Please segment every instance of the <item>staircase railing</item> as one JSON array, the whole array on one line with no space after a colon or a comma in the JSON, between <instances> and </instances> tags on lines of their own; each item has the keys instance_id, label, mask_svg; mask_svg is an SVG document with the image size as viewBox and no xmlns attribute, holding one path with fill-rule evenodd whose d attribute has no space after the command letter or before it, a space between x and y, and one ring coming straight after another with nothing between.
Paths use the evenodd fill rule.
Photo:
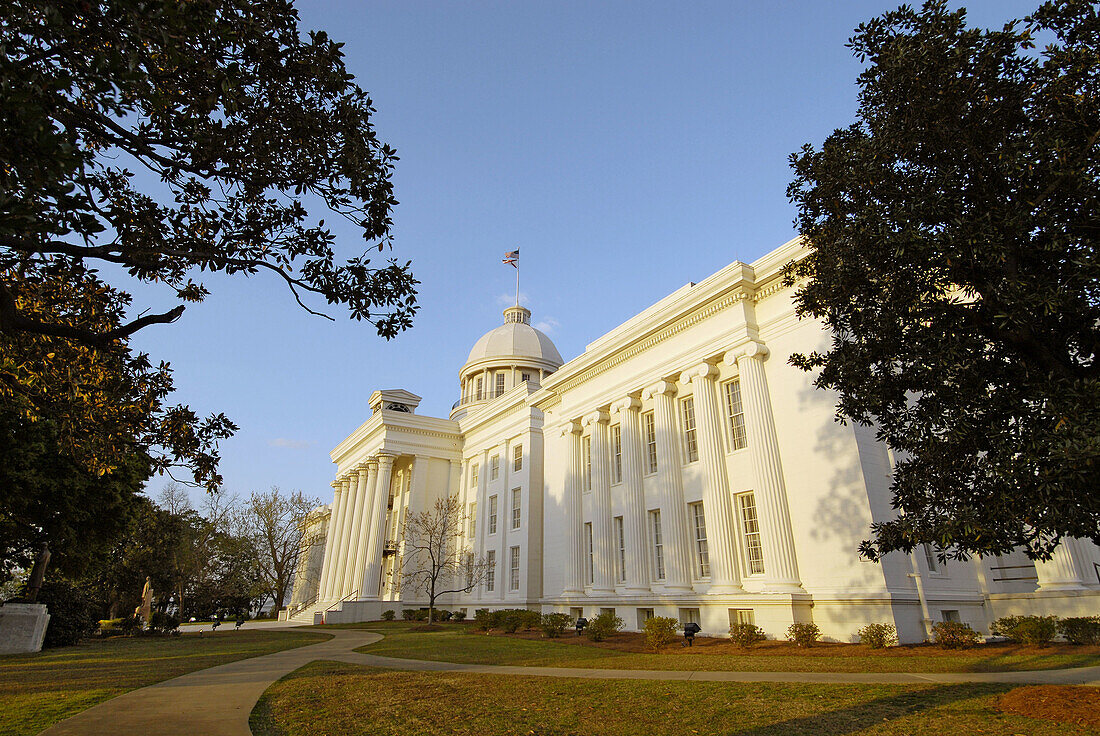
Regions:
<instances>
[{"instance_id":1,"label":"staircase railing","mask_svg":"<svg viewBox=\"0 0 1100 736\"><path fill-rule=\"evenodd\" d=\"M319 595L318 594L305 601L294 604L288 607L287 619L291 618L315 603L318 601Z\"/></svg>"},{"instance_id":2,"label":"staircase railing","mask_svg":"<svg viewBox=\"0 0 1100 736\"><path fill-rule=\"evenodd\" d=\"M348 600L352 598L357 598L359 594L359 589L356 589L330 605L322 612L322 622L324 622L326 615L335 608Z\"/></svg>"}]
</instances>

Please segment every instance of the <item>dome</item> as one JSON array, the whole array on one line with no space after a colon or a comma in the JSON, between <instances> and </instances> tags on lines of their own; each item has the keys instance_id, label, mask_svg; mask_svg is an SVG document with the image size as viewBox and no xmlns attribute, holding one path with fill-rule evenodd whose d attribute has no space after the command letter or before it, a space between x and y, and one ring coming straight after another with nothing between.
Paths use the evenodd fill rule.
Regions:
<instances>
[{"instance_id":1,"label":"dome","mask_svg":"<svg viewBox=\"0 0 1100 736\"><path fill-rule=\"evenodd\" d=\"M564 362L549 336L529 325L531 312L524 307L512 307L504 311L505 323L482 336L475 344L470 352L466 365L467 368L476 364L515 361L523 363L531 360L536 364L548 364L555 369Z\"/></svg>"}]
</instances>

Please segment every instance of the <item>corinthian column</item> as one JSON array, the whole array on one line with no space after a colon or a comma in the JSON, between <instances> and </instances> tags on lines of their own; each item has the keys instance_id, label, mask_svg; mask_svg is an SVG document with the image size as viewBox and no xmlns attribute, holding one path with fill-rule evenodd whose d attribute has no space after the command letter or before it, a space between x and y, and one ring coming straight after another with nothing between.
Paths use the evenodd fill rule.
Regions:
<instances>
[{"instance_id":1,"label":"corinthian column","mask_svg":"<svg viewBox=\"0 0 1100 736\"><path fill-rule=\"evenodd\" d=\"M381 575L381 565L385 536L384 523L387 507L394 459L394 455L380 454L378 460L377 481L375 485L371 507L370 528L361 598L375 599L379 598L379 587Z\"/></svg>"},{"instance_id":2,"label":"corinthian column","mask_svg":"<svg viewBox=\"0 0 1100 736\"><path fill-rule=\"evenodd\" d=\"M329 519L326 534L324 553L322 564L321 579L318 586L318 601L329 600L329 585L332 575L331 570L335 563L336 556L334 550L338 511L342 495L342 488L340 482L334 481L330 484L334 490L334 500L330 507Z\"/></svg>"},{"instance_id":3,"label":"corinthian column","mask_svg":"<svg viewBox=\"0 0 1100 736\"><path fill-rule=\"evenodd\" d=\"M692 382L696 425L700 460L704 469L703 486L703 505L707 530L707 544L711 580L710 593L721 594L742 591L734 550L735 528L726 467L719 431L721 421L718 405L716 380L717 368L705 363L681 374L681 383Z\"/></svg>"},{"instance_id":4,"label":"corinthian column","mask_svg":"<svg viewBox=\"0 0 1100 736\"><path fill-rule=\"evenodd\" d=\"M351 583L352 589L357 587L361 598L363 594L362 584L366 561L369 540L370 514L373 495L373 488L377 475L377 460L372 458L358 467L359 478L358 493L361 497L354 535L356 539L353 555L354 566L351 572Z\"/></svg>"},{"instance_id":5,"label":"corinthian column","mask_svg":"<svg viewBox=\"0 0 1100 736\"><path fill-rule=\"evenodd\" d=\"M581 487L581 427L578 422L570 421L561 427L561 435L567 438L569 445L569 462L567 469L565 489L566 553L563 596L574 597L584 595L584 590L580 532L582 516Z\"/></svg>"},{"instance_id":6,"label":"corinthian column","mask_svg":"<svg viewBox=\"0 0 1100 736\"><path fill-rule=\"evenodd\" d=\"M357 468L349 472L349 480L352 497L348 505L350 516L349 534L347 546L347 561L342 585L343 595L348 595L357 589L358 580L355 579L354 574L358 559L360 530L363 525L366 477L366 470Z\"/></svg>"},{"instance_id":7,"label":"corinthian column","mask_svg":"<svg viewBox=\"0 0 1100 736\"><path fill-rule=\"evenodd\" d=\"M613 557L611 511L608 423L610 417L606 412L598 411L584 417L584 425L590 427L591 436L592 494L592 516L594 543L594 565L592 594L597 595L610 595L614 593L614 561Z\"/></svg>"},{"instance_id":8,"label":"corinthian column","mask_svg":"<svg viewBox=\"0 0 1100 736\"><path fill-rule=\"evenodd\" d=\"M347 479L338 479L340 494L340 500L334 516L334 522L336 526L333 539L332 560L326 598L331 600L340 597L340 589L342 564L345 559L344 542L344 529L347 518L346 512L350 494Z\"/></svg>"},{"instance_id":9,"label":"corinthian column","mask_svg":"<svg viewBox=\"0 0 1100 736\"><path fill-rule=\"evenodd\" d=\"M727 353L724 359L728 365L735 361L740 371L740 383L745 419L747 442L756 480L755 490L764 560L764 592L802 592L798 571L788 502L768 386L763 363L769 352L762 343L750 342L746 347Z\"/></svg>"},{"instance_id":10,"label":"corinthian column","mask_svg":"<svg viewBox=\"0 0 1100 736\"><path fill-rule=\"evenodd\" d=\"M625 495L624 530L626 593L635 595L649 592L650 577L646 541L646 509L643 485L643 476L639 421L640 402L635 398L629 397L612 404L611 409L619 414L622 469L622 481Z\"/></svg>"},{"instance_id":11,"label":"corinthian column","mask_svg":"<svg viewBox=\"0 0 1100 736\"><path fill-rule=\"evenodd\" d=\"M338 556L333 581L333 598L340 599L347 593L346 586L346 580L347 568L355 564L349 560L349 551L354 513L355 494L357 487L357 478L353 472L340 479L345 489L342 506L340 536L337 545Z\"/></svg>"},{"instance_id":12,"label":"corinthian column","mask_svg":"<svg viewBox=\"0 0 1100 736\"><path fill-rule=\"evenodd\" d=\"M670 382L661 381L643 390L643 399L653 398L658 467L657 474L658 485L662 492L661 519L665 565L665 589L674 592L691 590L690 560L683 495L678 431L675 402L676 386Z\"/></svg>"},{"instance_id":13,"label":"corinthian column","mask_svg":"<svg viewBox=\"0 0 1100 736\"><path fill-rule=\"evenodd\" d=\"M1054 551L1051 560L1044 562L1036 561L1035 566L1040 590L1061 590L1081 588L1083 583L1077 568L1076 559L1077 555L1074 540L1069 537L1063 537L1059 545Z\"/></svg>"}]
</instances>

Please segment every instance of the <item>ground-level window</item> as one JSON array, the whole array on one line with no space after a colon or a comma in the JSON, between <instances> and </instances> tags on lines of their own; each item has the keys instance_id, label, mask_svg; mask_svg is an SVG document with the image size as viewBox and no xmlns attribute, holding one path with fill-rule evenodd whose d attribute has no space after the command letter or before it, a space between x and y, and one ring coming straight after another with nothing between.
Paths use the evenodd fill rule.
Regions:
<instances>
[{"instance_id":1,"label":"ground-level window","mask_svg":"<svg viewBox=\"0 0 1100 736\"><path fill-rule=\"evenodd\" d=\"M754 609L744 609L728 608L730 626L741 624L755 624Z\"/></svg>"},{"instance_id":2,"label":"ground-level window","mask_svg":"<svg viewBox=\"0 0 1100 736\"><path fill-rule=\"evenodd\" d=\"M489 550L487 553L486 560L487 566L485 588L489 592L494 591L495 587L496 550Z\"/></svg>"},{"instance_id":3,"label":"ground-level window","mask_svg":"<svg viewBox=\"0 0 1100 736\"><path fill-rule=\"evenodd\" d=\"M737 495L745 549L745 559L746 573L750 575L764 574L764 562L759 524L753 491Z\"/></svg>"},{"instance_id":4,"label":"ground-level window","mask_svg":"<svg viewBox=\"0 0 1100 736\"><path fill-rule=\"evenodd\" d=\"M945 622L954 622L956 623L961 622L960 613L958 610L941 610L941 619Z\"/></svg>"},{"instance_id":5,"label":"ground-level window","mask_svg":"<svg viewBox=\"0 0 1100 736\"><path fill-rule=\"evenodd\" d=\"M520 549L518 546L510 547L510 590L518 590L520 586Z\"/></svg>"},{"instance_id":6,"label":"ground-level window","mask_svg":"<svg viewBox=\"0 0 1100 736\"><path fill-rule=\"evenodd\" d=\"M654 575L656 580L665 580L665 571L663 553L663 540L662 535L660 510L653 510L649 512L651 537L654 567L653 565Z\"/></svg>"},{"instance_id":7,"label":"ground-level window","mask_svg":"<svg viewBox=\"0 0 1100 736\"><path fill-rule=\"evenodd\" d=\"M575 620L583 617L583 608L579 607L571 607L569 610L569 614L571 618Z\"/></svg>"},{"instance_id":8,"label":"ground-level window","mask_svg":"<svg viewBox=\"0 0 1100 736\"><path fill-rule=\"evenodd\" d=\"M645 622L654 617L654 609L650 608L637 608L637 626L638 630L643 630L645 626Z\"/></svg>"},{"instance_id":9,"label":"ground-level window","mask_svg":"<svg viewBox=\"0 0 1100 736\"><path fill-rule=\"evenodd\" d=\"M700 608L680 608L678 612L679 616L679 621L681 625L690 623L701 624Z\"/></svg>"}]
</instances>

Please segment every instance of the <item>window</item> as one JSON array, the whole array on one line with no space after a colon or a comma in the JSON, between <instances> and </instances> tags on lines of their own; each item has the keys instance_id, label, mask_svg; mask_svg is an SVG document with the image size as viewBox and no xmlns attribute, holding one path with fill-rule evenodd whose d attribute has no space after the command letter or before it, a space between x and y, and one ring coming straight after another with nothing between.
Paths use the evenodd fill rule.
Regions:
<instances>
[{"instance_id":1,"label":"window","mask_svg":"<svg viewBox=\"0 0 1100 736\"><path fill-rule=\"evenodd\" d=\"M483 377L479 376L476 381L476 400L482 400L483 396Z\"/></svg>"},{"instance_id":2,"label":"window","mask_svg":"<svg viewBox=\"0 0 1100 736\"><path fill-rule=\"evenodd\" d=\"M737 495L741 517L746 555L745 554L746 572L751 575L764 573L764 566L760 533L754 497L752 492Z\"/></svg>"},{"instance_id":3,"label":"window","mask_svg":"<svg viewBox=\"0 0 1100 736\"><path fill-rule=\"evenodd\" d=\"M612 461L611 465L612 483L614 484L622 482L622 458L621 425L612 425L610 431L611 457Z\"/></svg>"},{"instance_id":4,"label":"window","mask_svg":"<svg viewBox=\"0 0 1100 736\"><path fill-rule=\"evenodd\" d=\"M503 394L505 386L505 376L503 372L499 372L495 374L495 395L499 396Z\"/></svg>"},{"instance_id":5,"label":"window","mask_svg":"<svg viewBox=\"0 0 1100 736\"><path fill-rule=\"evenodd\" d=\"M467 593L473 587L474 565L474 558L473 553L467 553L465 557L466 579L466 587Z\"/></svg>"},{"instance_id":6,"label":"window","mask_svg":"<svg viewBox=\"0 0 1100 736\"><path fill-rule=\"evenodd\" d=\"M754 612L753 609L738 609L732 608L728 609L729 617L729 622L731 627L738 624L755 624Z\"/></svg>"},{"instance_id":7,"label":"window","mask_svg":"<svg viewBox=\"0 0 1100 736\"><path fill-rule=\"evenodd\" d=\"M637 608L637 621L639 630L644 630L645 622L654 617L654 609L650 608Z\"/></svg>"},{"instance_id":8,"label":"window","mask_svg":"<svg viewBox=\"0 0 1100 736\"><path fill-rule=\"evenodd\" d=\"M922 544L925 559L929 573L940 573L938 562L930 544Z\"/></svg>"},{"instance_id":9,"label":"window","mask_svg":"<svg viewBox=\"0 0 1100 736\"><path fill-rule=\"evenodd\" d=\"M474 538L476 533L476 514L477 506L476 502L469 503L468 536L470 539Z\"/></svg>"},{"instance_id":10,"label":"window","mask_svg":"<svg viewBox=\"0 0 1100 736\"><path fill-rule=\"evenodd\" d=\"M571 607L569 610L569 614L571 618L575 620L579 618L583 617L583 608L579 607Z\"/></svg>"},{"instance_id":11,"label":"window","mask_svg":"<svg viewBox=\"0 0 1100 736\"><path fill-rule=\"evenodd\" d=\"M683 426L684 430L686 463L699 461L698 448L693 397L687 397L682 400L681 405Z\"/></svg>"},{"instance_id":12,"label":"window","mask_svg":"<svg viewBox=\"0 0 1100 736\"><path fill-rule=\"evenodd\" d=\"M690 623L701 624L700 609L698 608L678 608L678 615L681 626Z\"/></svg>"},{"instance_id":13,"label":"window","mask_svg":"<svg viewBox=\"0 0 1100 736\"><path fill-rule=\"evenodd\" d=\"M494 591L495 587L495 576L496 554L496 550L488 550L486 560L487 565L485 589L489 592Z\"/></svg>"},{"instance_id":14,"label":"window","mask_svg":"<svg viewBox=\"0 0 1100 736\"><path fill-rule=\"evenodd\" d=\"M475 489L478 487L479 477L479 463L473 463L471 470L471 484Z\"/></svg>"},{"instance_id":15,"label":"window","mask_svg":"<svg viewBox=\"0 0 1100 736\"><path fill-rule=\"evenodd\" d=\"M489 514L488 523L489 525L488 534L495 534L497 530L497 496L494 495L489 497Z\"/></svg>"},{"instance_id":16,"label":"window","mask_svg":"<svg viewBox=\"0 0 1100 736\"><path fill-rule=\"evenodd\" d=\"M523 445L515 445L513 452L513 471L518 471L522 470L523 464Z\"/></svg>"},{"instance_id":17,"label":"window","mask_svg":"<svg viewBox=\"0 0 1100 736\"><path fill-rule=\"evenodd\" d=\"M657 453L654 417L653 412L647 412L642 415L642 420L645 444L646 446L646 470L647 474L654 474L657 470Z\"/></svg>"},{"instance_id":18,"label":"window","mask_svg":"<svg viewBox=\"0 0 1100 736\"><path fill-rule=\"evenodd\" d=\"M960 614L958 610L941 610L941 620L945 622L953 622L957 623L961 622Z\"/></svg>"},{"instance_id":19,"label":"window","mask_svg":"<svg viewBox=\"0 0 1100 736\"><path fill-rule=\"evenodd\" d=\"M729 431L730 451L744 449L747 445L744 417L741 396L739 379L734 379L724 384L724 390Z\"/></svg>"},{"instance_id":20,"label":"window","mask_svg":"<svg viewBox=\"0 0 1100 736\"><path fill-rule=\"evenodd\" d=\"M584 527L586 551L586 556L585 579L587 584L591 585L594 580L593 557L594 557L593 540L593 532L591 523L585 523Z\"/></svg>"},{"instance_id":21,"label":"window","mask_svg":"<svg viewBox=\"0 0 1100 736\"><path fill-rule=\"evenodd\" d=\"M517 545L510 548L510 590L519 590L520 584L520 549Z\"/></svg>"},{"instance_id":22,"label":"window","mask_svg":"<svg viewBox=\"0 0 1100 736\"><path fill-rule=\"evenodd\" d=\"M625 582L626 578L625 569L625 549L624 526L624 520L622 516L618 516L613 518L616 544L618 552L617 561L617 579L621 582Z\"/></svg>"},{"instance_id":23,"label":"window","mask_svg":"<svg viewBox=\"0 0 1100 736\"><path fill-rule=\"evenodd\" d=\"M511 506L512 520L511 529L519 529L521 524L521 488L514 488L511 492Z\"/></svg>"},{"instance_id":24,"label":"window","mask_svg":"<svg viewBox=\"0 0 1100 736\"><path fill-rule=\"evenodd\" d=\"M584 491L591 491L592 487L592 469L591 446L591 436L586 436L582 438L582 487Z\"/></svg>"},{"instance_id":25,"label":"window","mask_svg":"<svg viewBox=\"0 0 1100 736\"><path fill-rule=\"evenodd\" d=\"M490 458L490 480L497 480L499 476L500 462L499 455L495 455Z\"/></svg>"},{"instance_id":26,"label":"window","mask_svg":"<svg viewBox=\"0 0 1100 736\"><path fill-rule=\"evenodd\" d=\"M530 373L521 373L521 381L526 383L530 381Z\"/></svg>"},{"instance_id":27,"label":"window","mask_svg":"<svg viewBox=\"0 0 1100 736\"><path fill-rule=\"evenodd\" d=\"M662 540L660 510L654 510L649 512L654 565L653 566L654 576L656 580L665 580L665 575L663 552L663 544Z\"/></svg>"},{"instance_id":28,"label":"window","mask_svg":"<svg viewBox=\"0 0 1100 736\"><path fill-rule=\"evenodd\" d=\"M709 577L710 573L709 564L709 559L703 503L690 504L691 516L695 542L697 566L697 573L699 577L704 578Z\"/></svg>"}]
</instances>

